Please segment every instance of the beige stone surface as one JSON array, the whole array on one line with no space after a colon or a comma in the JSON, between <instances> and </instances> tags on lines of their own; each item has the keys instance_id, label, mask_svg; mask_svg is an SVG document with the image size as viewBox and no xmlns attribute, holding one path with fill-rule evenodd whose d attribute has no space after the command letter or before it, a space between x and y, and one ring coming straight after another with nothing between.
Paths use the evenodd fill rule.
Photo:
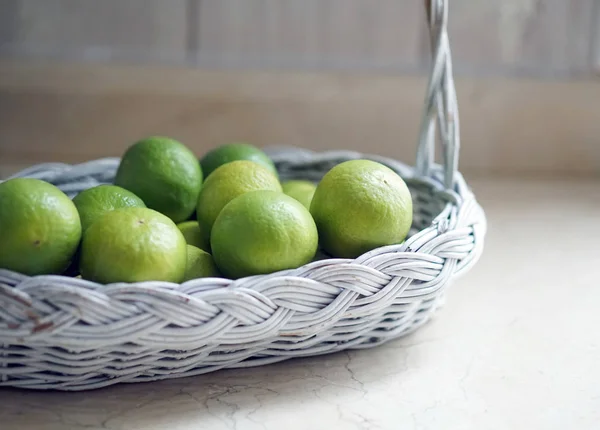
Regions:
<instances>
[{"instance_id":1,"label":"beige stone surface","mask_svg":"<svg viewBox=\"0 0 600 430\"><path fill-rule=\"evenodd\" d=\"M38 392L0 389L0 427L4 430L77 430L84 429L129 430L227 430L334 430L341 429L383 430L518 430L596 430L600 421L600 289L600 229L597 222L600 211L600 182L588 181L473 179L472 184L489 217L486 251L477 266L451 288L447 304L432 321L413 335L374 349L290 361L255 369L223 371L198 377L134 385L121 385L84 393Z\"/></svg>"}]
</instances>

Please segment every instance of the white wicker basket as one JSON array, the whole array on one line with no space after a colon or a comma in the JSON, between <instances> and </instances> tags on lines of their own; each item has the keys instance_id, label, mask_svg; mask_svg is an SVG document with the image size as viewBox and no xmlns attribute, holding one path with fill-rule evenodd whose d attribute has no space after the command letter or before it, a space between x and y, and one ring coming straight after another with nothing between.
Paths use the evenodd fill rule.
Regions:
<instances>
[{"instance_id":1,"label":"white wicker basket","mask_svg":"<svg viewBox=\"0 0 600 430\"><path fill-rule=\"evenodd\" d=\"M288 149L270 152L283 178L320 179L333 165L349 159L370 158L388 165L406 179L414 198L414 222L411 234L404 244L380 248L354 259L323 259L294 270L234 280L211 278L190 281L180 285L161 282L103 285L64 276L27 276L0 269L0 385L39 389L86 390L123 382L147 381L201 374L224 368L258 366L300 356L316 355L352 348L368 348L413 331L427 321L440 304L451 281L475 262L482 250L486 226L484 214L457 170L459 139L457 107L447 31L447 0L427 0L434 58L427 94L416 169L390 159L349 152L316 153ZM104 159L78 165L46 164L27 169L14 176L40 178L55 184L72 197L88 187L113 181L119 159ZM436 121L442 146L443 166L433 164Z\"/></svg>"}]
</instances>

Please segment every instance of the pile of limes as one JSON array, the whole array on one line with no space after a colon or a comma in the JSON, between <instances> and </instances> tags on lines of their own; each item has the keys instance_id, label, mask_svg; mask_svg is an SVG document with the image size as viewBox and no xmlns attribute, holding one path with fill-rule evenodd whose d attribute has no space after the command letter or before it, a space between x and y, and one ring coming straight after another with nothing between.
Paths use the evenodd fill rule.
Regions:
<instances>
[{"instance_id":1,"label":"pile of limes","mask_svg":"<svg viewBox=\"0 0 600 430\"><path fill-rule=\"evenodd\" d=\"M324 252L334 257L353 258L380 246L402 243L408 233L412 220L412 199L406 184L394 171L379 163L367 160L346 161L332 168L318 184L303 180L280 181L273 161L257 147L244 143L227 144L208 152L200 161L190 149L181 143L167 137L149 137L130 146L123 156L113 184L101 185L82 191L72 200L52 184L37 179L17 178L0 183L0 267L28 275L59 274L77 276L101 283L156 281L179 282L205 277L238 278L300 267L314 259L319 245Z\"/></svg>"}]
</instances>

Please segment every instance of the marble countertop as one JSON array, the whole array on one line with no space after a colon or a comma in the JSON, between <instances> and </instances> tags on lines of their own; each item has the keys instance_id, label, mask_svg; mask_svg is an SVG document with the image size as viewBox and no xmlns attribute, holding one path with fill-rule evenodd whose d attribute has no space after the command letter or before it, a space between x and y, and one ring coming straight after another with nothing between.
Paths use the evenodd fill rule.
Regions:
<instances>
[{"instance_id":1,"label":"marble countertop","mask_svg":"<svg viewBox=\"0 0 600 430\"><path fill-rule=\"evenodd\" d=\"M419 332L374 349L294 360L260 368L224 371L198 377L133 385L126 384L83 393L40 392L0 389L0 427L4 430L77 430L81 429L172 430L266 430L375 429L431 430L598 429L600 418L600 182L586 181L565 182L534 180L523 182L490 179L471 182L490 219L485 254L475 268L452 287L445 307Z\"/></svg>"}]
</instances>

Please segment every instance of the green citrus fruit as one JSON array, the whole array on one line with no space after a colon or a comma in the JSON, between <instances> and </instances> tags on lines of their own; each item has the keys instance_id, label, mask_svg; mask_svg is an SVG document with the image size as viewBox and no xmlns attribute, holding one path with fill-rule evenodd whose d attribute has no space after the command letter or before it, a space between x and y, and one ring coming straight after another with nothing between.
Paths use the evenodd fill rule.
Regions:
<instances>
[{"instance_id":1,"label":"green citrus fruit","mask_svg":"<svg viewBox=\"0 0 600 430\"><path fill-rule=\"evenodd\" d=\"M354 258L377 247L400 243L405 239L412 222L412 201L410 192L402 178L386 166L370 160L350 160L337 165L326 174L318 185L312 201L310 210L318 228L322 247L329 253L337 257Z\"/></svg>"},{"instance_id":2,"label":"green citrus fruit","mask_svg":"<svg viewBox=\"0 0 600 430\"><path fill-rule=\"evenodd\" d=\"M242 160L225 164L218 168L206 179L198 200L197 213L198 219L202 227L210 231L217 217L224 206L237 196L251 191L268 190L281 192L281 186L277 178L267 168L250 161Z\"/></svg>"},{"instance_id":3,"label":"green citrus fruit","mask_svg":"<svg viewBox=\"0 0 600 430\"><path fill-rule=\"evenodd\" d=\"M81 228L80 217L74 204L63 192L53 185L40 180L28 178L17 178L0 183L0 268L7 269L31 276L45 274L60 274L67 268L79 244L81 237Z\"/></svg>"},{"instance_id":4,"label":"green citrus fruit","mask_svg":"<svg viewBox=\"0 0 600 430\"><path fill-rule=\"evenodd\" d=\"M84 233L91 224L105 213L116 209L130 207L146 207L143 201L133 193L123 188L112 185L101 185L83 191L76 196L73 201L78 210L81 219L82 229Z\"/></svg>"},{"instance_id":5,"label":"green citrus fruit","mask_svg":"<svg viewBox=\"0 0 600 430\"><path fill-rule=\"evenodd\" d=\"M203 178L202 171L196 157L186 146L172 139L164 137L150 137L131 146L125 153L122 159L115 178L115 184L132 192L142 199L147 207L163 213L175 222L180 222L188 219L194 210L201 187Z\"/></svg>"},{"instance_id":6,"label":"green citrus fruit","mask_svg":"<svg viewBox=\"0 0 600 430\"><path fill-rule=\"evenodd\" d=\"M183 281L186 281L206 277L219 277L220 275L212 257L210 254L192 245L187 245L187 263L186 270Z\"/></svg>"},{"instance_id":7,"label":"green citrus fruit","mask_svg":"<svg viewBox=\"0 0 600 430\"><path fill-rule=\"evenodd\" d=\"M105 213L84 233L81 250L80 271L83 278L101 283L156 281L181 282L185 274L187 254L185 239L180 231L170 219L156 211L145 208L124 208Z\"/></svg>"},{"instance_id":8,"label":"green citrus fruit","mask_svg":"<svg viewBox=\"0 0 600 430\"><path fill-rule=\"evenodd\" d=\"M210 251L210 239L209 235L205 230L201 229L199 223L196 221L187 221L177 225L186 240L186 243L207 252Z\"/></svg>"},{"instance_id":9,"label":"green citrus fruit","mask_svg":"<svg viewBox=\"0 0 600 430\"><path fill-rule=\"evenodd\" d=\"M312 182L303 180L288 180L290 181L283 182L282 185L283 192L301 203L308 209L310 209L310 205L315 191L317 186Z\"/></svg>"},{"instance_id":10,"label":"green citrus fruit","mask_svg":"<svg viewBox=\"0 0 600 430\"><path fill-rule=\"evenodd\" d=\"M206 178L215 170L222 165L237 160L246 160L255 162L268 169L277 176L277 171L273 162L262 150L248 143L233 143L224 145L207 152L200 162Z\"/></svg>"},{"instance_id":11,"label":"green citrus fruit","mask_svg":"<svg viewBox=\"0 0 600 430\"><path fill-rule=\"evenodd\" d=\"M315 224L308 210L299 202L283 193L271 191L256 191L239 196L226 205L219 215L214 225L211 237L211 244L215 261L221 272L232 278L269 273L286 269L296 268L310 262L316 252L318 244L318 236Z\"/></svg>"}]
</instances>

